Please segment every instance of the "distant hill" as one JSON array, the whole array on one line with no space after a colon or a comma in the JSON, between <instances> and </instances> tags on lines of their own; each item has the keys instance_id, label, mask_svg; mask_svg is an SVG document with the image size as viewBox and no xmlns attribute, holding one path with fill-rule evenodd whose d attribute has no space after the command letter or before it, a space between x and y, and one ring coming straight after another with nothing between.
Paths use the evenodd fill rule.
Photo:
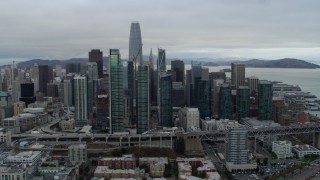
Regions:
<instances>
[{"instance_id":1,"label":"distant hill","mask_svg":"<svg viewBox=\"0 0 320 180\"><path fill-rule=\"evenodd\" d=\"M302 60L291 58L287 58L275 60L261 60L257 59L245 60L239 60L237 61L232 58L229 59L225 58L216 59L208 58L194 58L193 60L197 61L201 61L203 66L230 66L234 62L238 62L246 64L246 67L270 68L305 68L309 69L320 68L320 65L315 64ZM66 64L71 63L87 63L89 58L72 58L67 60L48 60L36 59L24 61L17 64L17 68L22 68L31 67L35 65L33 64L55 66L59 64L64 68ZM188 58L184 59L185 58L179 58L187 64L191 63L192 59ZM104 64L108 64L108 57L103 57ZM169 58L166 63L169 65L174 58ZM155 55L153 59L155 66L157 57ZM5 66L0 66L1 69L8 65L3 65ZM145 55L144 57L145 60L148 59Z\"/></svg>"}]
</instances>

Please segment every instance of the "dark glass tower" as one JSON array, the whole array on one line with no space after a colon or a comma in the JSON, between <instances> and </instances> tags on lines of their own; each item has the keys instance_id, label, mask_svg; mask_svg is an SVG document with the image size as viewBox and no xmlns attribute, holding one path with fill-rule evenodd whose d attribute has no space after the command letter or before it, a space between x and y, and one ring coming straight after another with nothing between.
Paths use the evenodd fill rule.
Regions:
<instances>
[{"instance_id":1,"label":"dark glass tower","mask_svg":"<svg viewBox=\"0 0 320 180\"><path fill-rule=\"evenodd\" d=\"M173 125L172 120L173 116L172 105L172 83L171 76L167 74L163 74L158 78L160 78L159 85L159 108L159 117L160 125L164 127L172 127Z\"/></svg>"},{"instance_id":2,"label":"dark glass tower","mask_svg":"<svg viewBox=\"0 0 320 180\"><path fill-rule=\"evenodd\" d=\"M258 120L271 120L272 118L272 98L273 96L272 83L268 81L259 81L258 88Z\"/></svg>"},{"instance_id":3,"label":"dark glass tower","mask_svg":"<svg viewBox=\"0 0 320 180\"><path fill-rule=\"evenodd\" d=\"M236 105L237 120L241 120L241 118L249 117L250 107L250 89L246 86L239 86L237 90Z\"/></svg>"},{"instance_id":4,"label":"dark glass tower","mask_svg":"<svg viewBox=\"0 0 320 180\"><path fill-rule=\"evenodd\" d=\"M109 83L110 83L109 87L110 101L110 111L111 131L112 133L119 132L123 132L124 130L123 122L124 118L124 111L123 90L123 66L120 58L120 54L118 49L110 49L109 60Z\"/></svg>"},{"instance_id":5,"label":"dark glass tower","mask_svg":"<svg viewBox=\"0 0 320 180\"><path fill-rule=\"evenodd\" d=\"M38 66L39 70L39 91L45 94L46 96L47 90L47 83L49 83L53 78L53 70L51 66L45 65L40 65Z\"/></svg>"},{"instance_id":6,"label":"dark glass tower","mask_svg":"<svg viewBox=\"0 0 320 180\"><path fill-rule=\"evenodd\" d=\"M221 119L231 119L232 117L232 104L231 89L229 85L222 85L220 86L219 97L219 115Z\"/></svg>"},{"instance_id":7,"label":"dark glass tower","mask_svg":"<svg viewBox=\"0 0 320 180\"><path fill-rule=\"evenodd\" d=\"M211 90L210 81L208 80L200 80L200 82L198 84L198 95L199 101L198 99L199 106L198 104L200 115L200 116L203 120L206 117L210 117L211 115Z\"/></svg>"},{"instance_id":8,"label":"dark glass tower","mask_svg":"<svg viewBox=\"0 0 320 180\"><path fill-rule=\"evenodd\" d=\"M202 73L202 67L201 62L192 61L191 63L192 67L192 83L191 102L191 106L197 107L198 105L198 83L200 82Z\"/></svg>"},{"instance_id":9,"label":"dark glass tower","mask_svg":"<svg viewBox=\"0 0 320 180\"><path fill-rule=\"evenodd\" d=\"M184 62L180 60L175 60L171 61L171 67L172 81L175 82L182 82L183 86L184 84L184 70L185 72Z\"/></svg>"},{"instance_id":10,"label":"dark glass tower","mask_svg":"<svg viewBox=\"0 0 320 180\"><path fill-rule=\"evenodd\" d=\"M30 104L35 102L36 100L36 98L34 94L34 83L22 83L20 87L21 89L21 94L20 101L22 101L26 103L26 107Z\"/></svg>"},{"instance_id":11,"label":"dark glass tower","mask_svg":"<svg viewBox=\"0 0 320 180\"><path fill-rule=\"evenodd\" d=\"M150 98L149 92L150 94L149 87L149 71L148 66L139 66L138 69L137 76L138 80L137 89L138 93L137 98L137 112L138 110L137 116L138 114L137 123L137 133L140 134L148 130L149 130L149 116L150 118L149 111L149 101L150 103L149 96Z\"/></svg>"},{"instance_id":12,"label":"dark glass tower","mask_svg":"<svg viewBox=\"0 0 320 180\"><path fill-rule=\"evenodd\" d=\"M98 76L99 78L103 78L103 52L98 49L92 49L89 53L89 62L95 62L97 64Z\"/></svg>"}]
</instances>

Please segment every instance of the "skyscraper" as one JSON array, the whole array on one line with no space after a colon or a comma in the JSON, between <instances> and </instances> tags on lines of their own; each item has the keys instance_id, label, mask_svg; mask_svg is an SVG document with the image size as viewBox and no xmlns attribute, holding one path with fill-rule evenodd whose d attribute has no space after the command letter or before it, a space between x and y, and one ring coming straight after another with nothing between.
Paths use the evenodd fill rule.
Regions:
<instances>
[{"instance_id":1,"label":"skyscraper","mask_svg":"<svg viewBox=\"0 0 320 180\"><path fill-rule=\"evenodd\" d=\"M229 85L227 85L224 84L220 86L219 97L219 115L221 119L231 119L232 117L232 106L231 89Z\"/></svg>"},{"instance_id":2,"label":"skyscraper","mask_svg":"<svg viewBox=\"0 0 320 180\"><path fill-rule=\"evenodd\" d=\"M247 145L248 130L244 127L240 127L236 128L232 128L228 129L227 136L226 141L227 139L226 146L226 161L227 163L240 164L248 164L249 162L249 151Z\"/></svg>"},{"instance_id":3,"label":"skyscraper","mask_svg":"<svg viewBox=\"0 0 320 180\"><path fill-rule=\"evenodd\" d=\"M35 102L36 100L36 98L34 94L34 83L30 83L32 82L28 83L22 83L20 86L21 90L21 94L20 101L22 101L26 103L26 107L27 106L30 104Z\"/></svg>"},{"instance_id":4,"label":"skyscraper","mask_svg":"<svg viewBox=\"0 0 320 180\"><path fill-rule=\"evenodd\" d=\"M172 61L171 62L171 67L172 81L175 82L182 82L183 86L185 84L184 79L184 70L185 72L184 62L181 60L174 60Z\"/></svg>"},{"instance_id":5,"label":"skyscraper","mask_svg":"<svg viewBox=\"0 0 320 180\"><path fill-rule=\"evenodd\" d=\"M198 83L200 82L202 73L202 67L201 62L193 61L191 62L192 70L192 91L191 96L192 94L191 102L191 106L198 106Z\"/></svg>"},{"instance_id":6,"label":"skyscraper","mask_svg":"<svg viewBox=\"0 0 320 180\"><path fill-rule=\"evenodd\" d=\"M78 127L82 127L88 124L88 118L87 103L88 105L87 98L87 77L84 75L77 75L73 77L74 82L75 100L75 126Z\"/></svg>"},{"instance_id":7,"label":"skyscraper","mask_svg":"<svg viewBox=\"0 0 320 180\"><path fill-rule=\"evenodd\" d=\"M258 88L258 120L271 120L272 118L272 98L273 96L272 83L268 81L259 81Z\"/></svg>"},{"instance_id":8,"label":"skyscraper","mask_svg":"<svg viewBox=\"0 0 320 180\"><path fill-rule=\"evenodd\" d=\"M158 50L158 54L157 67L158 74L159 76L162 72L166 72L166 56L165 49L163 49L159 48Z\"/></svg>"},{"instance_id":9,"label":"skyscraper","mask_svg":"<svg viewBox=\"0 0 320 180\"><path fill-rule=\"evenodd\" d=\"M98 67L96 62L88 62L87 65L87 74L88 80L87 78L88 84L88 112L91 113L93 112L93 105L95 104L94 99L95 99L94 94L94 80L96 80L100 77L98 77L99 67Z\"/></svg>"},{"instance_id":10,"label":"skyscraper","mask_svg":"<svg viewBox=\"0 0 320 180\"><path fill-rule=\"evenodd\" d=\"M241 118L249 117L250 107L250 91L248 87L246 86L239 86L237 90L236 105L237 120L241 120Z\"/></svg>"},{"instance_id":11,"label":"skyscraper","mask_svg":"<svg viewBox=\"0 0 320 180\"><path fill-rule=\"evenodd\" d=\"M120 54L118 49L110 49L109 60L109 80L110 86L109 84L109 89L110 99L109 97L110 105L110 113L111 131L112 133L119 132L123 132L124 130L123 124L124 116L124 111L123 90L123 66L120 58Z\"/></svg>"},{"instance_id":12,"label":"skyscraper","mask_svg":"<svg viewBox=\"0 0 320 180\"><path fill-rule=\"evenodd\" d=\"M159 114L159 121L161 126L168 127L172 127L173 125L172 120L173 116L172 105L172 83L171 76L167 74L164 73L160 75L159 88L159 109L160 107Z\"/></svg>"},{"instance_id":13,"label":"skyscraper","mask_svg":"<svg viewBox=\"0 0 320 180\"><path fill-rule=\"evenodd\" d=\"M136 106L137 96L137 83L137 71L137 65L143 65L142 50L142 42L140 26L139 22L132 22L131 25L130 29L129 50L129 58L127 70L128 76L127 74L128 80L128 86L129 106L129 119L132 125L136 123L137 114L136 110L137 104Z\"/></svg>"},{"instance_id":14,"label":"skyscraper","mask_svg":"<svg viewBox=\"0 0 320 180\"><path fill-rule=\"evenodd\" d=\"M44 94L48 93L47 92L47 83L49 83L53 78L53 70L51 66L45 65L40 65L38 66L39 70L39 78L38 76L39 82L39 91L43 93Z\"/></svg>"},{"instance_id":15,"label":"skyscraper","mask_svg":"<svg viewBox=\"0 0 320 180\"><path fill-rule=\"evenodd\" d=\"M109 112L108 110L109 106L109 96L105 93L107 92L101 92L99 93L101 94L97 95L96 102L96 118L93 123L93 127L94 129L105 130L110 128L109 119L108 120Z\"/></svg>"},{"instance_id":16,"label":"skyscraper","mask_svg":"<svg viewBox=\"0 0 320 180\"><path fill-rule=\"evenodd\" d=\"M259 80L257 77L252 76L248 78L248 84L250 91L251 94L254 90L257 94L258 90L258 86Z\"/></svg>"},{"instance_id":17,"label":"skyscraper","mask_svg":"<svg viewBox=\"0 0 320 180\"><path fill-rule=\"evenodd\" d=\"M148 66L138 66L137 79L138 77L137 92L137 112L138 110L137 116L138 114L137 123L137 133L140 134L148 130L149 130L149 119L150 117L149 112L150 114L149 105L150 100L149 75L149 71Z\"/></svg>"},{"instance_id":18,"label":"skyscraper","mask_svg":"<svg viewBox=\"0 0 320 180\"><path fill-rule=\"evenodd\" d=\"M245 86L245 64L239 63L232 63L231 66L231 81L232 85L235 85L236 86L236 90L239 86Z\"/></svg>"},{"instance_id":19,"label":"skyscraper","mask_svg":"<svg viewBox=\"0 0 320 180\"><path fill-rule=\"evenodd\" d=\"M70 79L64 79L63 82L63 102L65 106L69 107L73 105L73 101L72 98L73 100L72 96L73 98L72 84L72 80Z\"/></svg>"},{"instance_id":20,"label":"skyscraper","mask_svg":"<svg viewBox=\"0 0 320 180\"><path fill-rule=\"evenodd\" d=\"M89 53L89 62L95 62L97 65L97 70L98 76L99 78L103 78L103 52L98 49L92 49Z\"/></svg>"},{"instance_id":21,"label":"skyscraper","mask_svg":"<svg viewBox=\"0 0 320 180\"><path fill-rule=\"evenodd\" d=\"M198 97L199 98L198 103L198 105L201 119L202 118L211 117L211 90L210 81L208 80L200 80L198 84L197 90L198 94L197 98Z\"/></svg>"}]
</instances>

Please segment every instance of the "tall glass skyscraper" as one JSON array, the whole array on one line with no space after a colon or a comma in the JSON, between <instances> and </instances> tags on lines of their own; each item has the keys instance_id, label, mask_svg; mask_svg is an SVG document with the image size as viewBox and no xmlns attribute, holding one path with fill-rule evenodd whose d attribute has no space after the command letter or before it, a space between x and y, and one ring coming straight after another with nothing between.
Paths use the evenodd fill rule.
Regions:
<instances>
[{"instance_id":1,"label":"tall glass skyscraper","mask_svg":"<svg viewBox=\"0 0 320 180\"><path fill-rule=\"evenodd\" d=\"M219 115L221 119L232 119L232 104L231 89L229 85L222 85L220 86L219 97Z\"/></svg>"},{"instance_id":2,"label":"tall glass skyscraper","mask_svg":"<svg viewBox=\"0 0 320 180\"><path fill-rule=\"evenodd\" d=\"M268 81L259 81L258 88L258 120L271 120L272 118L272 98L273 96L272 83Z\"/></svg>"},{"instance_id":3,"label":"tall glass skyscraper","mask_svg":"<svg viewBox=\"0 0 320 180\"><path fill-rule=\"evenodd\" d=\"M208 80L200 80L198 84L198 88L197 93L198 91L198 99L199 97L198 104L200 114L200 117L204 119L206 117L211 117L211 88L210 81Z\"/></svg>"},{"instance_id":4,"label":"tall glass skyscraper","mask_svg":"<svg viewBox=\"0 0 320 180\"><path fill-rule=\"evenodd\" d=\"M149 79L149 71L148 66L138 66L137 79L138 77L137 91L138 89L137 102L137 112L138 110L137 116L138 114L137 123L137 133L140 134L148 130L149 130L149 104L150 100Z\"/></svg>"},{"instance_id":5,"label":"tall glass skyscraper","mask_svg":"<svg viewBox=\"0 0 320 180\"><path fill-rule=\"evenodd\" d=\"M130 29L129 50L129 58L127 70L128 74L127 73L128 81L128 88L129 104L128 109L129 107L129 119L132 125L136 123L137 109L136 100L137 102L137 83L137 65L143 65L142 50L142 42L140 26L139 22L132 22L131 25Z\"/></svg>"},{"instance_id":6,"label":"tall glass skyscraper","mask_svg":"<svg viewBox=\"0 0 320 180\"><path fill-rule=\"evenodd\" d=\"M74 82L75 100L75 123L76 127L82 127L88 124L88 109L87 111L88 104L87 99L88 101L87 94L87 79L86 75L77 75L73 78Z\"/></svg>"},{"instance_id":7,"label":"tall glass skyscraper","mask_svg":"<svg viewBox=\"0 0 320 180\"><path fill-rule=\"evenodd\" d=\"M110 104L110 111L111 131L112 133L119 132L123 132L124 130L123 124L124 118L124 110L123 89L123 66L120 58L120 54L118 49L110 49L109 60L109 80L110 86L109 84Z\"/></svg>"},{"instance_id":8,"label":"tall glass skyscraper","mask_svg":"<svg viewBox=\"0 0 320 180\"><path fill-rule=\"evenodd\" d=\"M183 86L184 84L184 74L185 70L184 63L182 60L174 60L172 61L171 62L171 70L173 82L182 82Z\"/></svg>"},{"instance_id":9,"label":"tall glass skyscraper","mask_svg":"<svg viewBox=\"0 0 320 180\"><path fill-rule=\"evenodd\" d=\"M237 120L241 120L241 118L249 117L250 105L250 89L246 86L239 86L237 90L236 105Z\"/></svg>"},{"instance_id":10,"label":"tall glass skyscraper","mask_svg":"<svg viewBox=\"0 0 320 180\"><path fill-rule=\"evenodd\" d=\"M166 56L165 49L163 49L159 48L158 51L158 58L157 65L157 69L159 76L162 72L166 72Z\"/></svg>"},{"instance_id":11,"label":"tall glass skyscraper","mask_svg":"<svg viewBox=\"0 0 320 180\"><path fill-rule=\"evenodd\" d=\"M193 61L191 62L192 70L192 91L190 96L192 97L191 100L191 106L193 106L197 107L198 105L198 84L200 81L201 80L202 68L201 62Z\"/></svg>"},{"instance_id":12,"label":"tall glass skyscraper","mask_svg":"<svg viewBox=\"0 0 320 180\"><path fill-rule=\"evenodd\" d=\"M236 128L232 128L228 129L226 141L226 163L243 164L248 164L249 162L249 151L247 145L248 130L244 127L240 127Z\"/></svg>"},{"instance_id":13,"label":"tall glass skyscraper","mask_svg":"<svg viewBox=\"0 0 320 180\"><path fill-rule=\"evenodd\" d=\"M172 120L173 116L172 105L172 84L171 75L165 74L165 73L160 75L159 88L159 109L160 107L159 114L159 121L161 126L168 127L172 127L173 125Z\"/></svg>"}]
</instances>

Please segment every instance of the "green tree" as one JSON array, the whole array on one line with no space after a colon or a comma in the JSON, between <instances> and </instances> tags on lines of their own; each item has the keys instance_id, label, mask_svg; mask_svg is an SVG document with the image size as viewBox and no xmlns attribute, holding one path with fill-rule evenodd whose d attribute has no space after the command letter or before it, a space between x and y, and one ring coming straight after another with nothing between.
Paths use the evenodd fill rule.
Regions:
<instances>
[{"instance_id":1,"label":"green tree","mask_svg":"<svg viewBox=\"0 0 320 180\"><path fill-rule=\"evenodd\" d=\"M261 159L259 158L257 158L256 161L259 166L261 162Z\"/></svg>"},{"instance_id":2,"label":"green tree","mask_svg":"<svg viewBox=\"0 0 320 180\"><path fill-rule=\"evenodd\" d=\"M264 165L266 166L268 163L268 158L264 158L263 161Z\"/></svg>"}]
</instances>

